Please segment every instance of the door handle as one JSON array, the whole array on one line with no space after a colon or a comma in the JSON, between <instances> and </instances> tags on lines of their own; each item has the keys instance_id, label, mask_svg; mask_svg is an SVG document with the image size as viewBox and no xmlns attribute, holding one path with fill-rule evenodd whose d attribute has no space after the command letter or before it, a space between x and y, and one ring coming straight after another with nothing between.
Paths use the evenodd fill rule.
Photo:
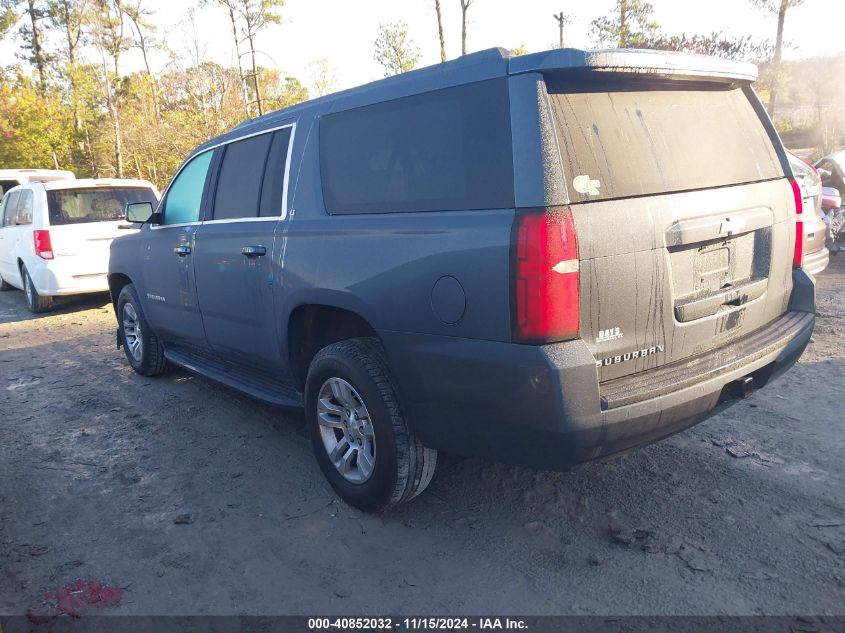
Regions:
<instances>
[{"instance_id":1,"label":"door handle","mask_svg":"<svg viewBox=\"0 0 845 633\"><path fill-rule=\"evenodd\" d=\"M190 246L179 246L174 248L174 253L181 257L190 254L192 250Z\"/></svg>"},{"instance_id":2,"label":"door handle","mask_svg":"<svg viewBox=\"0 0 845 633\"><path fill-rule=\"evenodd\" d=\"M266 254L266 247L262 246L244 246L241 250L242 255L249 257L258 256L262 256Z\"/></svg>"}]
</instances>

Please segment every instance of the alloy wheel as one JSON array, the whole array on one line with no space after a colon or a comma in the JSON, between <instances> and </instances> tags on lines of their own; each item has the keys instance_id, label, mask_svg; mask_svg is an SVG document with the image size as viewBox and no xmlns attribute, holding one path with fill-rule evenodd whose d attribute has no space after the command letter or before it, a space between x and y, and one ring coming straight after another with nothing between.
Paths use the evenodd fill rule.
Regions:
<instances>
[{"instance_id":1,"label":"alloy wheel","mask_svg":"<svg viewBox=\"0 0 845 633\"><path fill-rule=\"evenodd\" d=\"M359 484L366 482L371 476L374 470L376 455L376 446L372 421L366 406L357 391L347 381L333 376L324 382L318 394L317 415L320 433L325 448L334 467L349 482Z\"/></svg>"},{"instance_id":2,"label":"alloy wheel","mask_svg":"<svg viewBox=\"0 0 845 633\"><path fill-rule=\"evenodd\" d=\"M123 308L122 323L126 346L132 358L137 362L141 362L143 349L142 347L141 328L137 313L132 303L127 302Z\"/></svg>"}]
</instances>

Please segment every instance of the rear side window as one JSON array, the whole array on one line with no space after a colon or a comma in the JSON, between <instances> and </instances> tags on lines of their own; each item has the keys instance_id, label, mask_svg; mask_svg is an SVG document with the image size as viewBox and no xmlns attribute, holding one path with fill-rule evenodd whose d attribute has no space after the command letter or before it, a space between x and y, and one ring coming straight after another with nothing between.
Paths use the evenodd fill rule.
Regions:
<instances>
[{"instance_id":1,"label":"rear side window","mask_svg":"<svg viewBox=\"0 0 845 633\"><path fill-rule=\"evenodd\" d=\"M6 191L20 184L17 180L0 180L0 198L4 195Z\"/></svg>"},{"instance_id":2,"label":"rear side window","mask_svg":"<svg viewBox=\"0 0 845 633\"><path fill-rule=\"evenodd\" d=\"M609 82L594 81L550 80L547 84L564 171L572 201L620 198L754 182L782 177L783 171L775 149L749 98L741 88L702 83L625 81Z\"/></svg>"},{"instance_id":3,"label":"rear side window","mask_svg":"<svg viewBox=\"0 0 845 633\"><path fill-rule=\"evenodd\" d=\"M272 134L264 134L226 144L218 178L213 213L213 219L225 219L255 217L259 216L259 206L265 166L272 139Z\"/></svg>"},{"instance_id":4,"label":"rear side window","mask_svg":"<svg viewBox=\"0 0 845 633\"><path fill-rule=\"evenodd\" d=\"M331 213L373 213L505 208L514 206L512 152L507 79L495 79L399 99L327 115L320 122L321 175L326 208Z\"/></svg>"},{"instance_id":5,"label":"rear side window","mask_svg":"<svg viewBox=\"0 0 845 633\"><path fill-rule=\"evenodd\" d=\"M4 199L2 225L5 226L12 226L15 224L18 201L20 196L20 191L16 191L8 194Z\"/></svg>"},{"instance_id":6,"label":"rear side window","mask_svg":"<svg viewBox=\"0 0 845 633\"><path fill-rule=\"evenodd\" d=\"M51 226L119 220L123 219L126 203L149 202L155 206L157 202L154 192L148 188L127 188L97 187L47 191L47 198L50 222Z\"/></svg>"},{"instance_id":7,"label":"rear side window","mask_svg":"<svg viewBox=\"0 0 845 633\"><path fill-rule=\"evenodd\" d=\"M33 190L25 189L20 192L20 197L17 204L17 208L16 217L14 223L18 225L28 225L32 224L33 210Z\"/></svg>"}]
</instances>

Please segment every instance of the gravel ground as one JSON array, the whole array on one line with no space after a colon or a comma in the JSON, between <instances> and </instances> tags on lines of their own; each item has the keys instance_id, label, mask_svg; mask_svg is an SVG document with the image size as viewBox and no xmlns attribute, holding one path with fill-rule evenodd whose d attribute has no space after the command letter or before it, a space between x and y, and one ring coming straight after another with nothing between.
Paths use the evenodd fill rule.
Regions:
<instances>
[{"instance_id":1,"label":"gravel ground","mask_svg":"<svg viewBox=\"0 0 845 633\"><path fill-rule=\"evenodd\" d=\"M48 591L82 578L125 588L122 600L107 612L115 614L756 614L845 614L845 302L845 255L839 255L819 278L817 330L800 363L777 382L723 413L677 436L615 460L565 474L534 471L444 455L430 490L410 504L386 515L367 515L345 506L330 493L310 452L301 414L269 407L180 370L154 380L134 375L114 343L115 320L105 295L66 303L53 313L35 318L26 311L22 292L0 293L0 615L22 614Z\"/></svg>"}]
</instances>

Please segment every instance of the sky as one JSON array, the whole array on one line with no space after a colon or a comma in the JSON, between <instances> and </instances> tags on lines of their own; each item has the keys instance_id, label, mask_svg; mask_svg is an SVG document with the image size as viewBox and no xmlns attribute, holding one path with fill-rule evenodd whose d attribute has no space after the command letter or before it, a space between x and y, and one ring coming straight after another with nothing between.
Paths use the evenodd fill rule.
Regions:
<instances>
[{"instance_id":1,"label":"sky","mask_svg":"<svg viewBox=\"0 0 845 633\"><path fill-rule=\"evenodd\" d=\"M288 0L281 11L283 22L270 27L258 37L259 64L275 67L311 86L313 76L312 63L319 58L327 58L336 78L335 89L352 87L384 76L380 66L373 58L373 43L380 23L404 21L421 54L419 67L439 62L439 44L433 0ZM594 0L578 3L571 0L476 0L469 9L468 48L471 52L497 46L508 48L525 47L530 53L558 46L558 25L552 15L562 10L572 15L572 21L564 30L566 46L590 47L589 21L609 13L615 0ZM173 50L194 60L198 41L201 59L228 65L235 63L231 31L225 11L186 0L148 0L160 38ZM654 16L667 34L723 32L727 35L774 39L777 18L752 6L750 0L652 0ZM784 40L790 45L783 57L791 59L845 52L845 0L806 0L788 13ZM458 0L441 0L448 59L460 55L460 4ZM139 69L142 63L138 52L125 56L123 72ZM0 45L0 62L4 65L14 62L14 45ZM167 54L159 53L153 56L154 73L171 63ZM190 8L196 8L193 28L188 17Z\"/></svg>"}]
</instances>

